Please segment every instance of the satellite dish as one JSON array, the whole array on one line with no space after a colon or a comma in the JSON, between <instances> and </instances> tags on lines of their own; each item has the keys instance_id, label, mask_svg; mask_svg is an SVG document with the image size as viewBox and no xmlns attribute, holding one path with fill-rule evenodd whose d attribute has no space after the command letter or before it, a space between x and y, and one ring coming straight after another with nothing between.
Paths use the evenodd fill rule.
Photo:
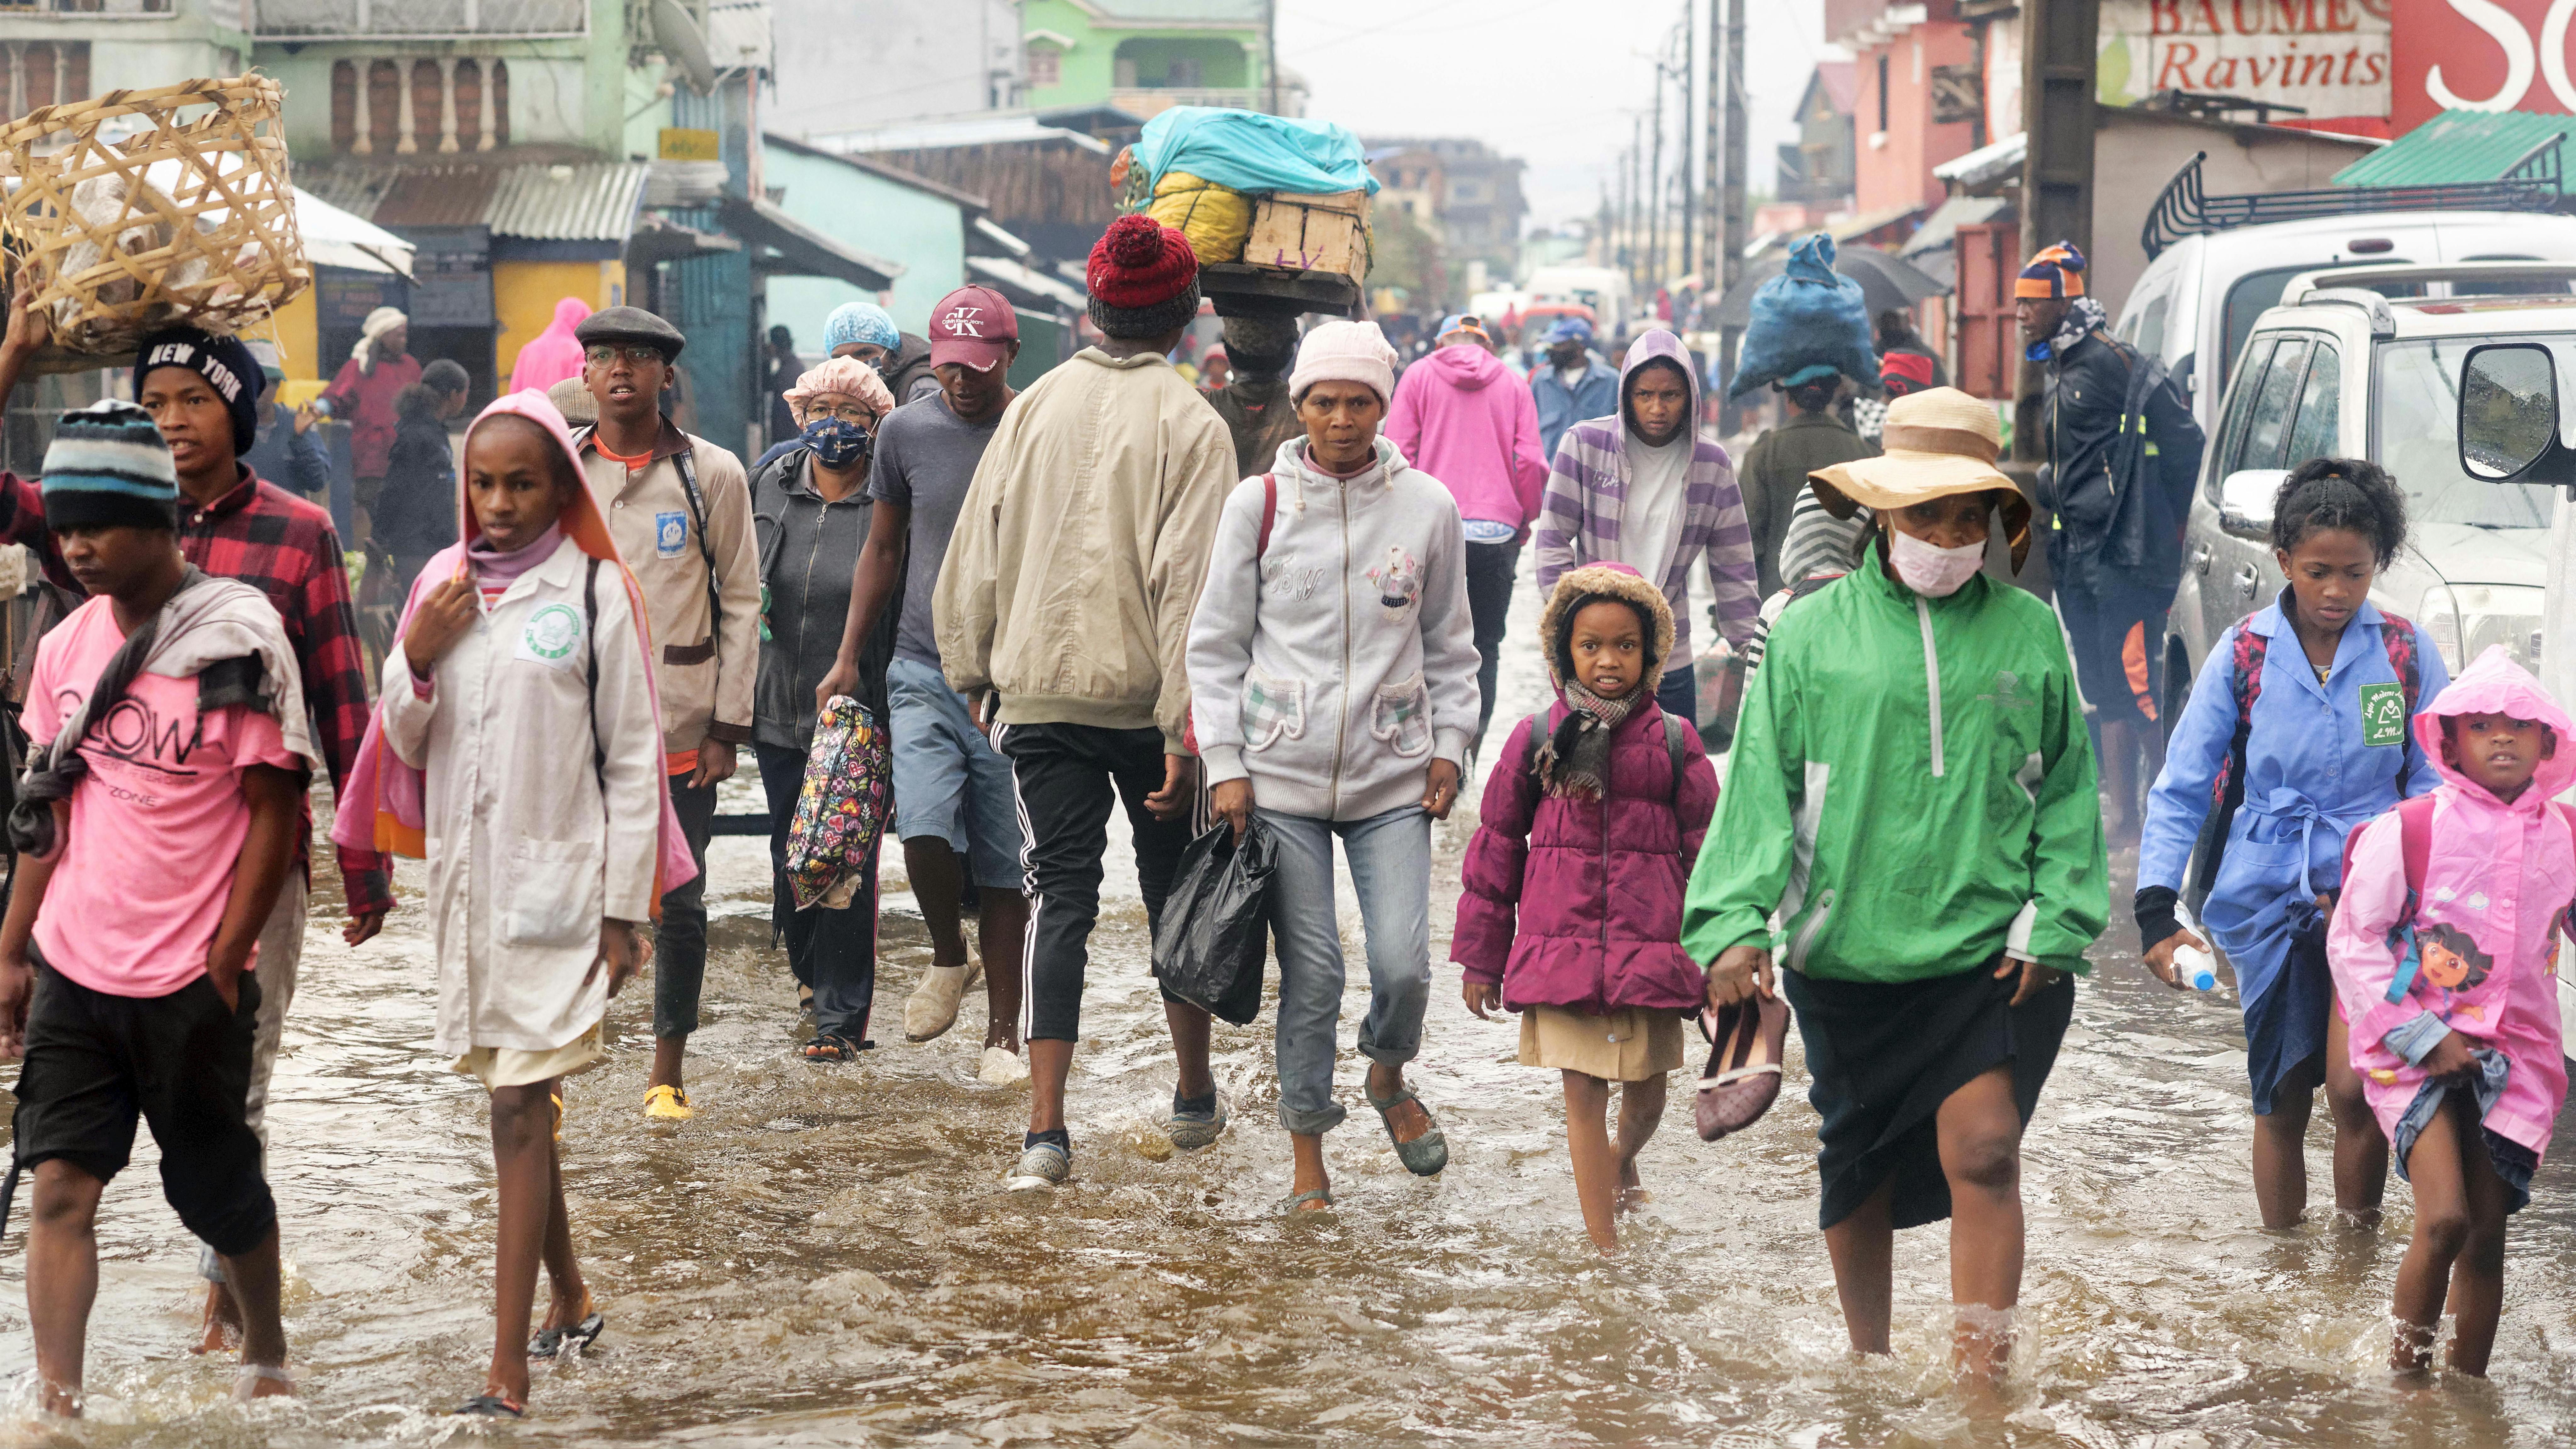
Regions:
<instances>
[{"instance_id":1,"label":"satellite dish","mask_svg":"<svg viewBox=\"0 0 2576 1449\"><path fill-rule=\"evenodd\" d=\"M650 12L656 43L667 59L685 75L692 89L702 95L711 94L715 84L715 72L703 32L679 0L651 0Z\"/></svg>"}]
</instances>

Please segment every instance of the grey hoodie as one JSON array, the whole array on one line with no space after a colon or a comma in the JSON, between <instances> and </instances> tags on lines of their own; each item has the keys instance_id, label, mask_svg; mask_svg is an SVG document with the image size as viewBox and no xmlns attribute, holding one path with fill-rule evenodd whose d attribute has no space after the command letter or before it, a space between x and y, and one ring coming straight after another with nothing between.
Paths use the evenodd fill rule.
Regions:
<instances>
[{"instance_id":1,"label":"grey hoodie","mask_svg":"<svg viewBox=\"0 0 2576 1449\"><path fill-rule=\"evenodd\" d=\"M1340 821L1364 819L1421 800L1431 759L1460 762L1479 721L1478 664L1465 585L1463 525L1454 498L1441 482L1409 466L1392 442L1377 440L1378 464L1346 481L1309 468L1302 436L1283 443L1276 454L1277 506L1267 552L1254 559L1266 493L1259 476L1239 483L1224 506L1188 639L1187 663L1196 736L1208 783L1250 778L1257 805L1284 813Z\"/></svg>"}]
</instances>

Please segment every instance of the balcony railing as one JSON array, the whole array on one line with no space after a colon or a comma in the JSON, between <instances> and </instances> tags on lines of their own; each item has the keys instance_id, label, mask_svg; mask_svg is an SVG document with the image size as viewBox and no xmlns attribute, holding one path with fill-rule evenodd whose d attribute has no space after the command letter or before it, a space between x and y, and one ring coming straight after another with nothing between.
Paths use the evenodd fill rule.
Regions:
<instances>
[{"instance_id":1,"label":"balcony railing","mask_svg":"<svg viewBox=\"0 0 2576 1449\"><path fill-rule=\"evenodd\" d=\"M1113 89L1110 94L1111 104L1134 115L1148 118L1174 106L1198 106L1267 111L1271 97L1267 87L1135 87ZM1289 115L1301 115L1305 94L1303 87L1283 81L1279 94L1280 108Z\"/></svg>"},{"instance_id":2,"label":"balcony railing","mask_svg":"<svg viewBox=\"0 0 2576 1449\"><path fill-rule=\"evenodd\" d=\"M586 0L254 0L258 37L283 39L532 36L574 36L587 34L590 8Z\"/></svg>"},{"instance_id":3,"label":"balcony railing","mask_svg":"<svg viewBox=\"0 0 2576 1449\"><path fill-rule=\"evenodd\" d=\"M92 15L104 18L168 18L174 13L174 0L0 0L0 16L35 14Z\"/></svg>"}]
</instances>

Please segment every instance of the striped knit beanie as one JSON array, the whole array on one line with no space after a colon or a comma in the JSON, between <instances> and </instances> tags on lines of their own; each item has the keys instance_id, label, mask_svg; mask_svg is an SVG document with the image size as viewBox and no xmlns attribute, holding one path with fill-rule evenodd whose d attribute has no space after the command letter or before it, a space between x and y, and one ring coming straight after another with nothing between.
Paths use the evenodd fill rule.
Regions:
<instances>
[{"instance_id":1,"label":"striped knit beanie","mask_svg":"<svg viewBox=\"0 0 2576 1449\"><path fill-rule=\"evenodd\" d=\"M149 413L131 403L110 399L62 415L45 455L40 485L48 529L126 525L175 530L178 492L172 458Z\"/></svg>"},{"instance_id":2,"label":"striped knit beanie","mask_svg":"<svg viewBox=\"0 0 2576 1449\"><path fill-rule=\"evenodd\" d=\"M2016 279L2014 295L2017 299L2067 299L2085 295L2083 274L2089 264L2072 242L2062 241L2037 253Z\"/></svg>"}]
</instances>

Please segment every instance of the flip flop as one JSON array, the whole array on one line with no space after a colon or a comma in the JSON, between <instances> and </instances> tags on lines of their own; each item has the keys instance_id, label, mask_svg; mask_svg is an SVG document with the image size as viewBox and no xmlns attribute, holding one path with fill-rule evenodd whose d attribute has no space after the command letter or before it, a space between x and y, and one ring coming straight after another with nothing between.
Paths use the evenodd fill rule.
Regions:
<instances>
[{"instance_id":1,"label":"flip flop","mask_svg":"<svg viewBox=\"0 0 2576 1449\"><path fill-rule=\"evenodd\" d=\"M1363 1094L1367 1102L1379 1114L1401 1163L1415 1176L1436 1176L1446 1167L1448 1158L1444 1134L1409 1084L1392 1097L1380 1100L1363 1085ZM1416 1102L1432 1125L1422 1135L1409 1142L1396 1140L1391 1111L1407 1102Z\"/></svg>"},{"instance_id":2,"label":"flip flop","mask_svg":"<svg viewBox=\"0 0 2576 1449\"><path fill-rule=\"evenodd\" d=\"M564 1355L579 1357L604 1329L604 1314L594 1311L570 1328L543 1328L533 1335L528 1346L526 1356L531 1359L549 1359Z\"/></svg>"},{"instance_id":3,"label":"flip flop","mask_svg":"<svg viewBox=\"0 0 2576 1449\"><path fill-rule=\"evenodd\" d=\"M1303 1204L1311 1201L1320 1203L1327 1209L1334 1205L1329 1187L1308 1190L1295 1194L1284 1202L1280 1209L1283 1215L1292 1217L1298 1215Z\"/></svg>"},{"instance_id":4,"label":"flip flop","mask_svg":"<svg viewBox=\"0 0 2576 1449\"><path fill-rule=\"evenodd\" d=\"M819 1034L803 1047L801 1053L804 1060L817 1063L845 1063L855 1060L859 1052L873 1045L867 1042L853 1042L847 1038L829 1034Z\"/></svg>"},{"instance_id":5,"label":"flip flop","mask_svg":"<svg viewBox=\"0 0 2576 1449\"><path fill-rule=\"evenodd\" d=\"M497 1394L483 1394L471 1398L451 1413L451 1417L522 1419L525 1414L525 1406L521 1403Z\"/></svg>"},{"instance_id":6,"label":"flip flop","mask_svg":"<svg viewBox=\"0 0 2576 1449\"><path fill-rule=\"evenodd\" d=\"M1714 1141L1752 1126L1769 1108L1778 1096L1784 1073L1783 1060L1789 1013L1786 1003L1773 996L1759 995L1747 1001L1702 1014L1701 1025L1713 1048L1699 1083L1695 1115L1697 1131L1704 1141Z\"/></svg>"}]
</instances>

